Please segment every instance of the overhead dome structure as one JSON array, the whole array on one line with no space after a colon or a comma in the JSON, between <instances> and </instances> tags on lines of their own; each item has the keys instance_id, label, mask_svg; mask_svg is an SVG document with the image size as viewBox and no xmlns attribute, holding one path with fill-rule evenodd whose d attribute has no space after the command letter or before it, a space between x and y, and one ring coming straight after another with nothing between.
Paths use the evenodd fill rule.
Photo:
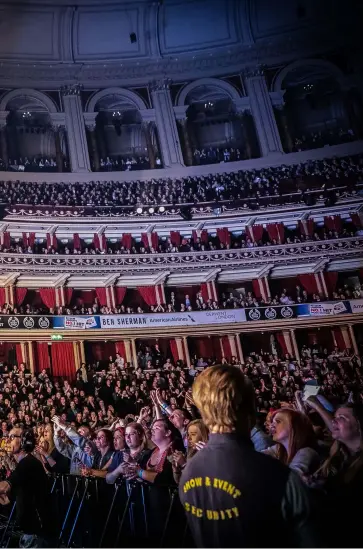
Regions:
<instances>
[{"instance_id":1,"label":"overhead dome structure","mask_svg":"<svg viewBox=\"0 0 363 549\"><path fill-rule=\"evenodd\" d=\"M312 50L325 51L333 39L336 47L341 36L347 47L347 40L354 40L355 32L350 19L349 33L345 32L344 13L332 13L332 3L327 0L316 2L309 0L275 0L272 4L266 0L128 0L107 0L100 2L93 0L41 0L37 2L24 2L14 0L0 3L0 81L6 81L7 86L56 87L67 82L77 81L90 88L109 86L147 81L166 75L174 80L221 75L261 63L268 64L276 62L277 57L287 63L298 55L308 56ZM344 12L350 12L345 2Z\"/></svg>"}]
</instances>

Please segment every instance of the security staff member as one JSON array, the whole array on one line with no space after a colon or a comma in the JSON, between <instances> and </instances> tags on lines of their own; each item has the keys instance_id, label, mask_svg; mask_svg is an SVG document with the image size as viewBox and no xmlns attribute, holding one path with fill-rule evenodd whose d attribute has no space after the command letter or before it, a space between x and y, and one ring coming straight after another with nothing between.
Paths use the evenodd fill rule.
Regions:
<instances>
[{"instance_id":1,"label":"security staff member","mask_svg":"<svg viewBox=\"0 0 363 549\"><path fill-rule=\"evenodd\" d=\"M314 532L307 493L298 476L278 461L255 451L249 435L254 425L255 408L252 384L236 367L218 365L207 369L198 377L193 386L193 398L203 420L211 434L206 447L200 451L187 463L180 480L179 493L195 543L199 547L318 547L319 543Z\"/></svg>"},{"instance_id":2,"label":"security staff member","mask_svg":"<svg viewBox=\"0 0 363 549\"><path fill-rule=\"evenodd\" d=\"M55 544L50 541L53 534L53 526L48 479L42 464L37 458L32 455L36 443L34 434L31 430L25 431L22 426L12 428L9 434L9 444L8 451L16 460L17 466L6 481L0 482L0 503L5 504L9 503L9 497L16 499L16 516L19 527L23 532L20 542L20 547L50 547Z\"/></svg>"}]
</instances>

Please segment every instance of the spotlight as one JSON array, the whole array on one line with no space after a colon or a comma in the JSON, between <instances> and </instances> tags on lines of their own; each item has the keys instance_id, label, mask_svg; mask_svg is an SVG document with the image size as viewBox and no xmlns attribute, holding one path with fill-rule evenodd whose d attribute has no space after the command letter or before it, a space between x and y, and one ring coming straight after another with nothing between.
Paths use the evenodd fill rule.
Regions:
<instances>
[{"instance_id":1,"label":"spotlight","mask_svg":"<svg viewBox=\"0 0 363 549\"><path fill-rule=\"evenodd\" d=\"M180 208L180 215L184 220L189 221L192 219L191 208L187 206Z\"/></svg>"},{"instance_id":2,"label":"spotlight","mask_svg":"<svg viewBox=\"0 0 363 549\"><path fill-rule=\"evenodd\" d=\"M131 32L133 33L130 33L130 42L132 43L136 43L137 41L137 36L135 32Z\"/></svg>"},{"instance_id":3,"label":"spotlight","mask_svg":"<svg viewBox=\"0 0 363 549\"><path fill-rule=\"evenodd\" d=\"M143 209L140 207L138 207L136 211L137 214L142 214L143 213Z\"/></svg>"},{"instance_id":4,"label":"spotlight","mask_svg":"<svg viewBox=\"0 0 363 549\"><path fill-rule=\"evenodd\" d=\"M150 207L148 211L149 211L150 214L153 214L155 211L156 210L152 207Z\"/></svg>"},{"instance_id":5,"label":"spotlight","mask_svg":"<svg viewBox=\"0 0 363 549\"><path fill-rule=\"evenodd\" d=\"M164 206L160 206L159 209L159 213L164 213L165 211L165 207Z\"/></svg>"}]
</instances>

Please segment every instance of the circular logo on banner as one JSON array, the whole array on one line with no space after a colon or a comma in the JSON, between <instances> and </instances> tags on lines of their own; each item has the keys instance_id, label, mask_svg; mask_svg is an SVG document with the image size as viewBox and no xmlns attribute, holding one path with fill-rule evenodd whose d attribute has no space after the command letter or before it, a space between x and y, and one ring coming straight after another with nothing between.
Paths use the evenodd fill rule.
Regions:
<instances>
[{"instance_id":1,"label":"circular logo on banner","mask_svg":"<svg viewBox=\"0 0 363 549\"><path fill-rule=\"evenodd\" d=\"M248 314L250 319L253 320L259 320L261 316L261 315L258 309L251 309Z\"/></svg>"},{"instance_id":2,"label":"circular logo on banner","mask_svg":"<svg viewBox=\"0 0 363 549\"><path fill-rule=\"evenodd\" d=\"M272 308L267 308L265 311L265 317L270 320L272 320L276 318L277 314L276 310Z\"/></svg>"},{"instance_id":3,"label":"circular logo on banner","mask_svg":"<svg viewBox=\"0 0 363 549\"><path fill-rule=\"evenodd\" d=\"M15 317L9 317L8 322L9 327L13 329L15 329L19 327L19 320Z\"/></svg>"},{"instance_id":4,"label":"circular logo on banner","mask_svg":"<svg viewBox=\"0 0 363 549\"><path fill-rule=\"evenodd\" d=\"M33 318L29 317L25 317L23 323L25 328L30 329L32 329L33 328L35 323L34 322Z\"/></svg>"},{"instance_id":5,"label":"circular logo on banner","mask_svg":"<svg viewBox=\"0 0 363 549\"><path fill-rule=\"evenodd\" d=\"M49 319L45 317L41 317L39 320L39 327L43 329L45 329L49 328L50 324Z\"/></svg>"},{"instance_id":6,"label":"circular logo on banner","mask_svg":"<svg viewBox=\"0 0 363 549\"><path fill-rule=\"evenodd\" d=\"M282 307L281 312L282 317L285 318L289 318L293 317L293 313L294 315L292 308L287 306L288 307Z\"/></svg>"}]
</instances>

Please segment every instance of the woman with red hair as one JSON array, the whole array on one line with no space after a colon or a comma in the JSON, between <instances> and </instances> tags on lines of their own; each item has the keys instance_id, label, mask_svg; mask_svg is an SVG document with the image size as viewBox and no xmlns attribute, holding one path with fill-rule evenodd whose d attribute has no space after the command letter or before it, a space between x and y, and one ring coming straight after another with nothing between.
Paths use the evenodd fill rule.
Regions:
<instances>
[{"instance_id":1,"label":"woman with red hair","mask_svg":"<svg viewBox=\"0 0 363 549\"><path fill-rule=\"evenodd\" d=\"M292 409L284 408L274 412L271 419L271 423L269 432L276 444L262 452L278 459L300 475L309 475L315 472L319 465L320 459L318 454L315 449L316 445L315 437L312 425L308 418L304 414Z\"/></svg>"}]
</instances>

